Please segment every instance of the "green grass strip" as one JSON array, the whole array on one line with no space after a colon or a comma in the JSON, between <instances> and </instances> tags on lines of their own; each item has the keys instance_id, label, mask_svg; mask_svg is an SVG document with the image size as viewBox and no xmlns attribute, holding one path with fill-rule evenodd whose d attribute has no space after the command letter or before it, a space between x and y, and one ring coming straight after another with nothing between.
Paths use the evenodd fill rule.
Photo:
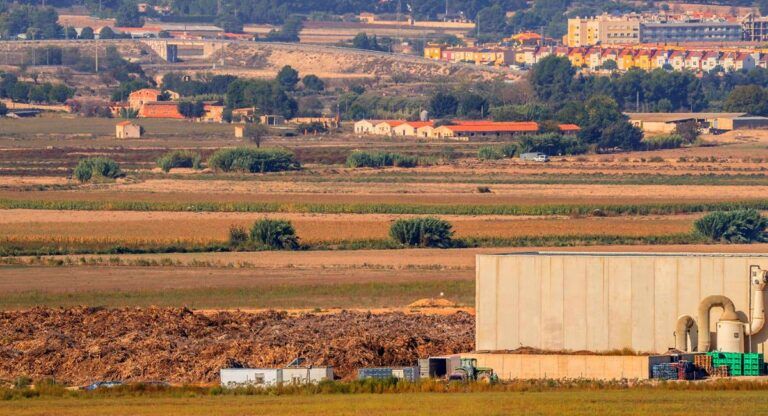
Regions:
<instances>
[{"instance_id":1,"label":"green grass strip","mask_svg":"<svg viewBox=\"0 0 768 416\"><path fill-rule=\"evenodd\" d=\"M94 242L79 243L75 242L38 240L21 243L0 240L0 256L41 256L64 255L84 255L153 254L252 251L259 250L251 247L241 249L222 243L199 244L180 241L169 244ZM559 247L605 245L658 245L681 244L705 244L711 241L694 233L647 236L596 235L579 235L527 236L508 238L474 237L453 240L453 248L516 247ZM304 245L301 250L372 250L402 249L407 247L386 239L374 239L370 240L352 240Z\"/></svg>"},{"instance_id":2,"label":"green grass strip","mask_svg":"<svg viewBox=\"0 0 768 416\"><path fill-rule=\"evenodd\" d=\"M768 210L768 200L716 202L634 204L555 204L533 205L468 205L428 204L375 204L371 203L349 204L317 203L240 202L173 202L143 201L60 201L0 199L0 209L78 210L93 211L158 211L181 212L239 212L284 213L353 214L395 214L418 215L591 215L598 211L603 215L664 215L707 212L721 210L725 211L749 208L760 210Z\"/></svg>"}]
</instances>

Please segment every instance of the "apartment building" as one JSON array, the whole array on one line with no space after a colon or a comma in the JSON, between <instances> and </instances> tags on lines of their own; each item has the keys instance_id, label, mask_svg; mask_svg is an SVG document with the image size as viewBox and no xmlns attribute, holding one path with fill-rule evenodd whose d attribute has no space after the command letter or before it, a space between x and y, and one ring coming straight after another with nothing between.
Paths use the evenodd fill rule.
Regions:
<instances>
[{"instance_id":1,"label":"apartment building","mask_svg":"<svg viewBox=\"0 0 768 416\"><path fill-rule=\"evenodd\" d=\"M640 16L636 15L612 16L605 14L599 16L587 18L576 18L568 19L568 32L564 43L571 47L576 47L596 45L618 45L638 43L640 36Z\"/></svg>"},{"instance_id":2,"label":"apartment building","mask_svg":"<svg viewBox=\"0 0 768 416\"><path fill-rule=\"evenodd\" d=\"M742 24L735 22L658 22L642 23L640 26L640 43L674 43L697 42L733 42L742 40Z\"/></svg>"}]
</instances>

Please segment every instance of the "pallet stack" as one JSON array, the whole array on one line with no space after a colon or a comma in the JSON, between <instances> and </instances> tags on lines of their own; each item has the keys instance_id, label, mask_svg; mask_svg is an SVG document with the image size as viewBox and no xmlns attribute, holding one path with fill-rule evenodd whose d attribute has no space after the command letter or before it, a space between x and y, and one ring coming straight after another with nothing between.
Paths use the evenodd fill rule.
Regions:
<instances>
[{"instance_id":1,"label":"pallet stack","mask_svg":"<svg viewBox=\"0 0 768 416\"><path fill-rule=\"evenodd\" d=\"M666 380L691 380L696 378L695 367L693 362L683 360L678 362L657 364L652 367L652 377L657 379Z\"/></svg>"},{"instance_id":2,"label":"pallet stack","mask_svg":"<svg viewBox=\"0 0 768 416\"><path fill-rule=\"evenodd\" d=\"M714 369L712 361L712 356L705 354L695 354L694 357L694 365L700 369L708 375L712 375L714 373Z\"/></svg>"}]
</instances>

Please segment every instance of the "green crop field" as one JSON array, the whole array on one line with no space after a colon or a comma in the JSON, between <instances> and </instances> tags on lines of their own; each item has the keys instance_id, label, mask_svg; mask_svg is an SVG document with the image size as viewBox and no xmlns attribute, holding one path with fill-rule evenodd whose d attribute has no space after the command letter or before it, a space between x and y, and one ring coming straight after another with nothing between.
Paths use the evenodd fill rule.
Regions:
<instances>
[{"instance_id":1,"label":"green crop field","mask_svg":"<svg viewBox=\"0 0 768 416\"><path fill-rule=\"evenodd\" d=\"M181 395L174 397L148 395L144 396L109 397L87 396L54 398L50 397L24 399L0 400L0 414L21 416L34 415L80 416L89 415L167 415L207 415L302 415L325 416L364 415L368 416L387 415L493 416L498 415L622 415L675 416L690 415L703 416L729 414L738 416L768 414L768 402L764 401L765 391L673 391L640 389L619 391L598 391L474 393L435 393L324 395L252 396L211 396Z\"/></svg>"}]
</instances>

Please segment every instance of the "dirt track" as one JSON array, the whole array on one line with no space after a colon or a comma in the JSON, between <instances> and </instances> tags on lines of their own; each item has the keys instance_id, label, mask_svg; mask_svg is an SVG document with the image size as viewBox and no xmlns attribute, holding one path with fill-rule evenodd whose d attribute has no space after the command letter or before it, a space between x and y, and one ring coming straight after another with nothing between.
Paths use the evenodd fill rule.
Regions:
<instances>
[{"instance_id":1,"label":"dirt track","mask_svg":"<svg viewBox=\"0 0 768 416\"><path fill-rule=\"evenodd\" d=\"M354 378L356 368L366 366L414 364L419 357L472 350L474 342L474 317L463 312L445 316L407 315L401 313L371 314L344 312L333 315L306 315L295 317L275 312L252 314L237 312L225 312L209 315L182 309L130 309L104 310L89 308L58 310L38 308L22 312L0 312L0 379L12 379L23 374L34 378L51 377L73 384L85 384L96 380L165 381L176 383L202 383L217 382L219 368L235 366L280 366L299 356L307 358L313 365L333 365L337 377Z\"/></svg>"}]
</instances>

